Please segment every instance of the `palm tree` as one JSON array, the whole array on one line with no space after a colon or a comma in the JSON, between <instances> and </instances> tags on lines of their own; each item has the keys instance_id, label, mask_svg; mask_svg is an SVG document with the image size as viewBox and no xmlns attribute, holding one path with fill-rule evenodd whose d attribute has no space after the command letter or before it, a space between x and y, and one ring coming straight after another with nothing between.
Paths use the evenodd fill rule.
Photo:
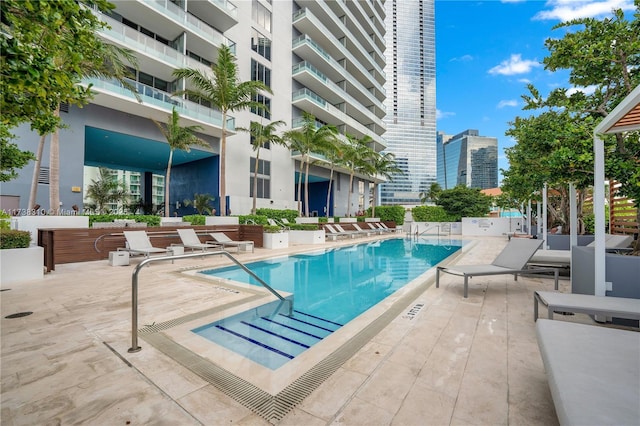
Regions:
<instances>
[{"instance_id":1,"label":"palm tree","mask_svg":"<svg viewBox=\"0 0 640 426\"><path fill-rule=\"evenodd\" d=\"M168 116L168 121L165 125L152 119L154 123L158 128L165 138L169 146L170 150L167 168L165 186L165 202L164 211L165 217L169 217L170 201L170 176L174 150L181 150L189 152L191 145L197 145L207 147L211 146L206 142L193 134L194 132L202 130L202 126L188 126L184 127L180 126L180 117L174 105L171 115Z\"/></svg>"},{"instance_id":2,"label":"palm tree","mask_svg":"<svg viewBox=\"0 0 640 426\"><path fill-rule=\"evenodd\" d=\"M318 128L316 125L316 117L311 114L304 112L302 129L298 130L291 130L285 133L284 139L289 141L289 149L293 151L298 151L302 156L298 189L298 205L299 214L302 214L300 206L301 194L302 163L305 163L305 216L309 217L308 186L308 181L310 161L310 154L313 152L321 152L329 146L336 143L338 133L336 127L329 125L324 125Z\"/></svg>"},{"instance_id":3,"label":"palm tree","mask_svg":"<svg viewBox=\"0 0 640 426\"><path fill-rule=\"evenodd\" d=\"M214 212L210 204L216 198L208 194L194 194L194 200L190 200L186 199L182 202L186 206L194 205L193 206L200 215L207 214L211 215Z\"/></svg>"},{"instance_id":4,"label":"palm tree","mask_svg":"<svg viewBox=\"0 0 640 426\"><path fill-rule=\"evenodd\" d=\"M438 196L442 191L441 186L435 182L431 182L429 189L425 192L421 192L420 195L422 204L428 202L426 201L431 201L437 203Z\"/></svg>"},{"instance_id":5,"label":"palm tree","mask_svg":"<svg viewBox=\"0 0 640 426\"><path fill-rule=\"evenodd\" d=\"M386 179L390 179L395 175L400 175L404 172L398 167L393 153L388 152L384 154L374 153L371 159L371 165L375 175L380 176ZM373 194L372 213L372 217L375 217L375 209L377 200L376 193L376 188L377 184L374 179L372 190Z\"/></svg>"},{"instance_id":6,"label":"palm tree","mask_svg":"<svg viewBox=\"0 0 640 426\"><path fill-rule=\"evenodd\" d=\"M330 203L332 184L334 173L335 166L341 164L344 151L343 150L340 143L336 139L336 143L329 146L322 152L323 154L331 164L330 171L330 175L328 185L326 205L326 216L328 219L330 212Z\"/></svg>"},{"instance_id":7,"label":"palm tree","mask_svg":"<svg viewBox=\"0 0 640 426\"><path fill-rule=\"evenodd\" d=\"M128 193L125 183L117 181L107 168L99 168L99 176L97 180L94 179L87 189L86 195L89 200L87 204L92 204L95 211L99 214L105 213L107 205L113 203L126 203L128 197Z\"/></svg>"},{"instance_id":8,"label":"palm tree","mask_svg":"<svg viewBox=\"0 0 640 426\"><path fill-rule=\"evenodd\" d=\"M369 145L373 140L368 136L358 139L351 135L346 135L349 143L345 145L344 163L346 168L350 171L349 188L347 204L347 216L350 216L351 200L351 196L353 188L353 181L356 172L365 174L366 175L373 175L374 171L373 167L370 161L375 152Z\"/></svg>"},{"instance_id":9,"label":"palm tree","mask_svg":"<svg viewBox=\"0 0 640 426\"><path fill-rule=\"evenodd\" d=\"M256 153L254 170L253 187L253 197L252 214L256 214L257 205L258 183L257 185L259 166L259 157L261 148L268 144L277 145L286 145L285 141L282 137L275 134L276 128L279 126L287 124L284 121L278 120L265 125L257 122L251 122L249 131L251 136L251 141L253 149Z\"/></svg>"},{"instance_id":10,"label":"palm tree","mask_svg":"<svg viewBox=\"0 0 640 426\"><path fill-rule=\"evenodd\" d=\"M239 81L236 59L228 46L223 46L218 52L217 62L211 65L211 76L198 69L181 68L173 72L173 76L190 80L195 89L178 90L177 94L186 94L199 100L207 101L220 110L222 117L222 133L220 141L220 170L219 185L220 215L226 216L226 145L227 131L227 119L228 113L253 108L263 110L267 108L254 100L261 90L272 94L270 89L263 83L259 81Z\"/></svg>"}]
</instances>

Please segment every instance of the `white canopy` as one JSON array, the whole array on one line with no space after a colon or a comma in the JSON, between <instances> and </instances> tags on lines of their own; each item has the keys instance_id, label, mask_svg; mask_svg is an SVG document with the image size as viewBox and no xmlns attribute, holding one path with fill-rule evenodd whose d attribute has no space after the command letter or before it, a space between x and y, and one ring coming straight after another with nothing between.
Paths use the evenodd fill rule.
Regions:
<instances>
[{"instance_id":1,"label":"white canopy","mask_svg":"<svg viewBox=\"0 0 640 426\"><path fill-rule=\"evenodd\" d=\"M604 162L604 144L598 135L619 133L629 131L640 130L640 86L638 86L612 111L594 128L594 154L595 158L594 171L594 203L595 227L595 260L594 265L595 291L596 295L604 296L606 291L605 274L605 207L604 184L605 179Z\"/></svg>"}]
</instances>

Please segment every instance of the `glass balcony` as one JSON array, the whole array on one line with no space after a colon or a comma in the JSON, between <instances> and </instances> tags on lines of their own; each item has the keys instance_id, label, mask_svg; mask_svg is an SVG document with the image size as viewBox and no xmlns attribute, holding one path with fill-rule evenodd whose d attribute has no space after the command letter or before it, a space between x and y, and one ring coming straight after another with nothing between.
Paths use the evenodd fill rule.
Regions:
<instances>
[{"instance_id":1,"label":"glass balcony","mask_svg":"<svg viewBox=\"0 0 640 426\"><path fill-rule=\"evenodd\" d=\"M139 82L127 79L126 81L135 89L143 104L149 104L164 109L167 113L171 112L174 106L181 116L201 121L215 127L222 127L222 115L218 110L211 109L187 100L172 97L172 95L165 92L143 84ZM94 88L108 93L112 93L122 97L128 98L130 101L138 103L135 94L130 90L114 79L87 78L82 81L86 84L92 84ZM231 132L235 132L235 118L228 116L226 129Z\"/></svg>"}]
</instances>

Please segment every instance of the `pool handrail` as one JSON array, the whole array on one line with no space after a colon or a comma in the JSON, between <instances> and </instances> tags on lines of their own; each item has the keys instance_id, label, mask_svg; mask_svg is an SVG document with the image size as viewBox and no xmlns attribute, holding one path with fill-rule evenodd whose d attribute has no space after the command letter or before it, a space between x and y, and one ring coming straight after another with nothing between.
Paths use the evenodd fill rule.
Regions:
<instances>
[{"instance_id":1,"label":"pool handrail","mask_svg":"<svg viewBox=\"0 0 640 426\"><path fill-rule=\"evenodd\" d=\"M138 274L144 265L161 261L180 259L196 257L202 257L214 255L225 255L237 265L260 283L265 288L279 299L283 303L289 302L289 315L293 315L293 299L287 299L281 295L253 272L229 253L222 250L199 253L193 253L178 255L157 257L147 258L140 262L134 269L132 276L132 344L128 351L130 354L142 350L138 343Z\"/></svg>"}]
</instances>

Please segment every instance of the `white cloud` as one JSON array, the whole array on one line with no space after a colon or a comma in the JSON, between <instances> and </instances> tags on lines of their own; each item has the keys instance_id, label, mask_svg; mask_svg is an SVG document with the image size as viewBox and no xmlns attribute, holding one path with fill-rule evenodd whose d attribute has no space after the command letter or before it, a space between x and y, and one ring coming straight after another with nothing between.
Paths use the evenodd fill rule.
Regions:
<instances>
[{"instance_id":1,"label":"white cloud","mask_svg":"<svg viewBox=\"0 0 640 426\"><path fill-rule=\"evenodd\" d=\"M520 83L527 84L531 83L531 80L530 80L526 78L522 78L517 80Z\"/></svg>"},{"instance_id":2,"label":"white cloud","mask_svg":"<svg viewBox=\"0 0 640 426\"><path fill-rule=\"evenodd\" d=\"M467 54L460 57L455 57L450 60L450 62L468 62L473 60L473 56L468 54Z\"/></svg>"},{"instance_id":3,"label":"white cloud","mask_svg":"<svg viewBox=\"0 0 640 426\"><path fill-rule=\"evenodd\" d=\"M575 93L580 92L584 93L586 95L590 95L594 93L597 87L596 85L590 85L592 86L582 87L575 87L568 89L566 93L568 97Z\"/></svg>"},{"instance_id":4,"label":"white cloud","mask_svg":"<svg viewBox=\"0 0 640 426\"><path fill-rule=\"evenodd\" d=\"M493 75L499 74L503 75L507 75L524 74L530 72L532 68L542 66L539 62L532 60L523 60L520 54L512 54L508 60L503 61L498 65L490 69L488 72Z\"/></svg>"},{"instance_id":5,"label":"white cloud","mask_svg":"<svg viewBox=\"0 0 640 426\"><path fill-rule=\"evenodd\" d=\"M533 20L552 20L569 21L574 19L587 18L591 18L610 14L613 9L621 9L625 11L635 10L633 0L602 0L598 1L578 0L548 0L546 6L551 9L539 12L534 16Z\"/></svg>"},{"instance_id":6,"label":"white cloud","mask_svg":"<svg viewBox=\"0 0 640 426\"><path fill-rule=\"evenodd\" d=\"M498 103L497 108L500 109L506 107L516 107L518 104L517 100L502 100Z\"/></svg>"},{"instance_id":7,"label":"white cloud","mask_svg":"<svg viewBox=\"0 0 640 426\"><path fill-rule=\"evenodd\" d=\"M455 116L455 113L453 112L444 112L438 109L436 109L436 119L443 119L448 117Z\"/></svg>"}]
</instances>

